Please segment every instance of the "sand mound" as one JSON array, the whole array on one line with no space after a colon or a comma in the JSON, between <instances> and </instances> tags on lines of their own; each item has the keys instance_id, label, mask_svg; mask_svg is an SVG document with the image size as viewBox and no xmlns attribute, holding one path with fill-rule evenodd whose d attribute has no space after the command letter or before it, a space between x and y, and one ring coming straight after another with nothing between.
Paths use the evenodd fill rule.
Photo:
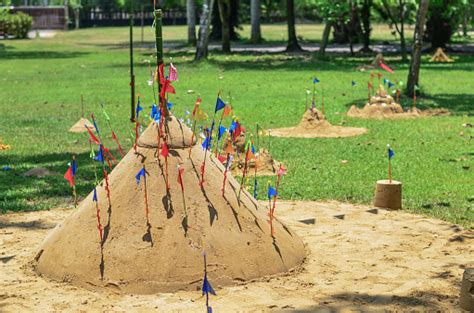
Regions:
<instances>
[{"instance_id":1,"label":"sand mound","mask_svg":"<svg viewBox=\"0 0 474 313\"><path fill-rule=\"evenodd\" d=\"M80 133L87 132L86 127L93 131L95 131L93 124L87 119L83 117L69 129L69 132L78 133Z\"/></svg>"},{"instance_id":2,"label":"sand mound","mask_svg":"<svg viewBox=\"0 0 474 313\"><path fill-rule=\"evenodd\" d=\"M253 177L255 173L255 167L257 164L257 176L270 176L275 174L279 168L280 162L274 160L272 156L268 150L261 148L256 154L256 158L253 158L248 161L248 175ZM235 144L235 152L234 159L231 166L231 171L234 176L242 176L242 172L245 164L245 150L246 136L243 132L236 141Z\"/></svg>"},{"instance_id":3,"label":"sand mound","mask_svg":"<svg viewBox=\"0 0 474 313\"><path fill-rule=\"evenodd\" d=\"M183 148L191 146L192 131L186 126L173 116L168 118L167 124L167 128L166 132L168 136L167 144L169 148ZM138 144L140 147L149 148L157 148L158 144L158 129L156 124L152 123L142 134L139 139ZM196 137L194 137L192 144L194 145L196 142Z\"/></svg>"},{"instance_id":4,"label":"sand mound","mask_svg":"<svg viewBox=\"0 0 474 313\"><path fill-rule=\"evenodd\" d=\"M454 62L454 60L446 55L442 48L437 48L437 49L434 54L430 60L430 62L436 62L447 63Z\"/></svg>"},{"instance_id":5,"label":"sand mound","mask_svg":"<svg viewBox=\"0 0 474 313\"><path fill-rule=\"evenodd\" d=\"M382 53L377 53L375 57L374 57L369 65L365 65L359 66L356 68L361 71L364 71L372 69L378 69L380 65L380 63L384 62L384 58Z\"/></svg>"},{"instance_id":6,"label":"sand mound","mask_svg":"<svg viewBox=\"0 0 474 313\"><path fill-rule=\"evenodd\" d=\"M0 139L0 151L5 150L10 150L11 148L11 146L7 144L3 144L2 141L1 137Z\"/></svg>"},{"instance_id":7,"label":"sand mound","mask_svg":"<svg viewBox=\"0 0 474 313\"><path fill-rule=\"evenodd\" d=\"M392 96L389 95L382 85L380 85L375 95L370 97L370 102L365 105L361 110L354 105L353 104L347 113L348 116L361 118L374 119L400 119L422 117L430 116L449 115L449 111L445 109L431 109L422 111L416 108L412 108L407 111L404 111L400 104L396 103Z\"/></svg>"},{"instance_id":8,"label":"sand mound","mask_svg":"<svg viewBox=\"0 0 474 313\"><path fill-rule=\"evenodd\" d=\"M278 137L288 137L319 138L348 137L361 135L367 132L368 129L362 128L335 126L331 125L325 118L325 116L318 110L313 108L306 111L301 119L300 124L294 127L276 129L272 130L271 135Z\"/></svg>"},{"instance_id":9,"label":"sand mound","mask_svg":"<svg viewBox=\"0 0 474 313\"><path fill-rule=\"evenodd\" d=\"M104 234L102 250L97 229L96 210L92 192L70 216L51 233L42 244L33 264L37 273L59 281L65 281L88 288L106 287L124 292L145 294L183 290L195 290L201 286L203 273L202 250L206 250L208 263L208 276L215 287L245 282L263 276L286 272L300 264L306 256L302 240L279 221L274 222L276 232L273 240L267 220L267 209L256 202L247 192L243 190L240 203L236 197L240 187L233 177L229 175L224 198L221 194L224 167L211 154L207 153L204 189L199 186L201 164L204 158L204 152L200 146L193 146L192 157L188 158L189 148L170 148L168 161L170 190L166 191L164 161L158 162L155 158L156 149L143 147L144 143L151 146L152 142L147 141L154 131L152 124L144 133L136 155L131 149L109 176L111 199L111 209L107 205L106 192L102 185L97 190ZM142 161L146 168L150 225L146 224L143 182L137 187L135 176L142 167ZM171 141L176 147L190 130L173 120L168 124ZM185 213L180 186L177 181L177 165L184 167L183 177L189 228L184 221Z\"/></svg>"}]
</instances>

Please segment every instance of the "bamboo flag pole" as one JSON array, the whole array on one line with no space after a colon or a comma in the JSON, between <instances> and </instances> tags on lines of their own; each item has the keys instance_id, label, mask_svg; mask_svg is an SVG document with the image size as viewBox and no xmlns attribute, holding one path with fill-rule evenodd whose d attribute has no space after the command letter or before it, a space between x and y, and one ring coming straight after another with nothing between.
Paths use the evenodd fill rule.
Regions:
<instances>
[{"instance_id":1,"label":"bamboo flag pole","mask_svg":"<svg viewBox=\"0 0 474 313\"><path fill-rule=\"evenodd\" d=\"M83 96L81 93L81 117L84 118L84 105L83 100Z\"/></svg>"},{"instance_id":2,"label":"bamboo flag pole","mask_svg":"<svg viewBox=\"0 0 474 313\"><path fill-rule=\"evenodd\" d=\"M131 122L135 122L135 79L133 63L133 0L130 0L130 10L129 14L130 18L129 42L130 58L130 77L131 97L131 116L130 120Z\"/></svg>"},{"instance_id":3,"label":"bamboo flag pole","mask_svg":"<svg viewBox=\"0 0 474 313\"><path fill-rule=\"evenodd\" d=\"M250 140L248 140L246 146L246 153L244 166L242 176L241 183L238 195L238 201L240 202L241 191L242 191L244 184L247 172L248 162L251 145Z\"/></svg>"},{"instance_id":4,"label":"bamboo flag pole","mask_svg":"<svg viewBox=\"0 0 474 313\"><path fill-rule=\"evenodd\" d=\"M145 165L143 165L144 175L143 174L144 182L144 193L145 207L145 211L147 223L147 225L151 224L149 222L149 208L148 204L147 187L147 183L146 172Z\"/></svg>"},{"instance_id":5,"label":"bamboo flag pole","mask_svg":"<svg viewBox=\"0 0 474 313\"><path fill-rule=\"evenodd\" d=\"M388 157L388 173L389 183L392 183L392 168L391 163L392 151L389 144L387 145Z\"/></svg>"},{"instance_id":6,"label":"bamboo flag pole","mask_svg":"<svg viewBox=\"0 0 474 313\"><path fill-rule=\"evenodd\" d=\"M193 145L192 144L194 139L196 128L197 121L197 117L196 115L200 105L202 101L199 95L198 97L195 104L195 106L192 114L193 122L192 131L191 140L188 157L190 158L191 156L192 149Z\"/></svg>"},{"instance_id":7,"label":"bamboo flag pole","mask_svg":"<svg viewBox=\"0 0 474 313\"><path fill-rule=\"evenodd\" d=\"M74 198L74 205L76 208L78 203L77 198L76 186L75 182L76 178L76 174L74 171L73 175L74 183L72 187L73 194ZM76 164L76 156L74 155L72 156L73 164L71 165L75 166Z\"/></svg>"}]
</instances>

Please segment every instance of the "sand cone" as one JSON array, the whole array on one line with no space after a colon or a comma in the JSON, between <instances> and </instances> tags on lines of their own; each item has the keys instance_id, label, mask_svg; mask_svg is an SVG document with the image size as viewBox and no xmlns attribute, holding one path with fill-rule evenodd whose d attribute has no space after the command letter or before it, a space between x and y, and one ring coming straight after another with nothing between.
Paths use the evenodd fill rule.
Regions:
<instances>
[{"instance_id":1,"label":"sand cone","mask_svg":"<svg viewBox=\"0 0 474 313\"><path fill-rule=\"evenodd\" d=\"M102 186L97 188L98 200L104 232L104 239L101 245L97 228L96 208L92 192L65 221L56 227L43 243L33 263L36 272L50 278L90 288L109 287L117 291L146 294L182 290L196 290L202 284L202 250L206 251L209 264L209 277L216 286L230 285L268 275L285 272L301 264L305 256L305 249L299 237L278 221L274 223L275 239L271 236L266 214L268 209L256 202L245 190L242 194L240 204L236 198L240 185L229 175L224 199L221 194L224 167L208 152L206 163L206 179L202 190L199 185L201 164L205 154L199 145L193 147L192 158L187 157L191 139L191 130L172 116L168 122L167 132L168 136L170 189L167 195L162 159L160 163L156 160L156 126L151 124L139 139L138 154L130 150L109 175L111 208L107 207L106 192ZM148 195L150 225L146 225L145 206L143 199L143 185L137 185L135 176L144 165L148 173L146 180ZM178 164L183 168L184 202L178 181ZM187 203L187 223L185 217L185 209L183 203Z\"/></svg>"},{"instance_id":2,"label":"sand cone","mask_svg":"<svg viewBox=\"0 0 474 313\"><path fill-rule=\"evenodd\" d=\"M430 62L438 62L445 63L454 62L454 60L446 55L442 48L438 47L431 59L430 58Z\"/></svg>"},{"instance_id":3,"label":"sand cone","mask_svg":"<svg viewBox=\"0 0 474 313\"><path fill-rule=\"evenodd\" d=\"M331 125L320 111L315 108L306 110L299 124L295 127L275 129L272 130L272 135L278 137L291 137L314 138L332 138L356 136L366 133L368 129L362 128L337 126Z\"/></svg>"},{"instance_id":4,"label":"sand cone","mask_svg":"<svg viewBox=\"0 0 474 313\"><path fill-rule=\"evenodd\" d=\"M80 133L87 132L86 127L90 129L91 131L95 131L94 127L91 122L87 119L83 117L77 121L69 130L69 132L78 133Z\"/></svg>"},{"instance_id":5,"label":"sand cone","mask_svg":"<svg viewBox=\"0 0 474 313\"><path fill-rule=\"evenodd\" d=\"M396 103L393 97L388 94L383 85L380 85L375 94L370 97L370 101L361 110L354 105L353 104L346 115L353 117L372 118L389 118L397 114L403 114L404 111L400 104Z\"/></svg>"}]
</instances>

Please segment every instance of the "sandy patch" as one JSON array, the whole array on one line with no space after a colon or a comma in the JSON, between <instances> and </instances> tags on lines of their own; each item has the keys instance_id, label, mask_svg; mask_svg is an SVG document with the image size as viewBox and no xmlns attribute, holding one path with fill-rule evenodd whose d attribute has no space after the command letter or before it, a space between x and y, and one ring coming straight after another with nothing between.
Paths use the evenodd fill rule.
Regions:
<instances>
[{"instance_id":1,"label":"sandy patch","mask_svg":"<svg viewBox=\"0 0 474 313\"><path fill-rule=\"evenodd\" d=\"M361 310L370 311L415 309L434 311L458 311L458 297L463 268L474 266L474 234L455 225L437 220L395 211L380 210L368 212L372 207L357 206L335 202L324 203L314 202L277 202L276 214L303 239L309 255L302 269L287 275L264 279L233 287L216 288L217 296L211 298L210 302L215 312L270 310L342 311ZM52 282L37 276L25 265L35 256L39 245L52 228L70 214L70 210L55 209L50 211L10 214L0 216L0 311L4 312L51 311L74 312L83 311L144 312L157 309L161 311L205 311L205 300L199 291L187 291L150 295L132 295L101 291L94 292L64 283Z\"/></svg>"}]
</instances>

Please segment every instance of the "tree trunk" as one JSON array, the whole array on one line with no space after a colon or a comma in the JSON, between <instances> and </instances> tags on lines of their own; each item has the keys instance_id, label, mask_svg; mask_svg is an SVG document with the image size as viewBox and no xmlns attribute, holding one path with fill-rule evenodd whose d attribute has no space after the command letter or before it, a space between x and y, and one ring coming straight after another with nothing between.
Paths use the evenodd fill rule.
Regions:
<instances>
[{"instance_id":1,"label":"tree trunk","mask_svg":"<svg viewBox=\"0 0 474 313\"><path fill-rule=\"evenodd\" d=\"M371 13L372 0L364 0L362 5L361 14L362 23L363 47L362 51L367 52L371 52L370 45L370 41L371 27L370 23Z\"/></svg>"},{"instance_id":2,"label":"tree trunk","mask_svg":"<svg viewBox=\"0 0 474 313\"><path fill-rule=\"evenodd\" d=\"M199 36L197 44L195 57L195 61L199 61L207 58L208 54L209 35L210 25L211 16L210 15L214 6L215 0L204 0L202 13L200 19Z\"/></svg>"},{"instance_id":3,"label":"tree trunk","mask_svg":"<svg viewBox=\"0 0 474 313\"><path fill-rule=\"evenodd\" d=\"M329 41L330 32L332 27L332 22L328 21L326 21L325 26L322 37L322 41L319 52L319 55L321 58L325 57L325 51Z\"/></svg>"},{"instance_id":4,"label":"tree trunk","mask_svg":"<svg viewBox=\"0 0 474 313\"><path fill-rule=\"evenodd\" d=\"M75 27L75 28L77 31L80 27L80 8L75 8L74 11Z\"/></svg>"},{"instance_id":5,"label":"tree trunk","mask_svg":"<svg viewBox=\"0 0 474 313\"><path fill-rule=\"evenodd\" d=\"M405 3L403 0L399 0L399 8L400 14L399 18L400 22L400 31L399 29L400 40L402 59L402 61L406 62L408 60L407 53L406 43L404 31L405 7Z\"/></svg>"},{"instance_id":6,"label":"tree trunk","mask_svg":"<svg viewBox=\"0 0 474 313\"><path fill-rule=\"evenodd\" d=\"M421 0L418 11L416 21L416 26L414 34L413 47L410 65L410 68L407 81L407 94L412 97L415 92L415 85L418 85L419 79L419 75L421 60L421 55L423 39L425 22L427 10L428 10L429 0Z\"/></svg>"},{"instance_id":7,"label":"tree trunk","mask_svg":"<svg viewBox=\"0 0 474 313\"><path fill-rule=\"evenodd\" d=\"M195 46L196 44L196 33L195 29L196 23L196 0L187 0L186 11L187 16L188 36L188 44Z\"/></svg>"},{"instance_id":8,"label":"tree trunk","mask_svg":"<svg viewBox=\"0 0 474 313\"><path fill-rule=\"evenodd\" d=\"M261 40L261 29L260 25L261 9L261 5L260 0L251 0L251 42L254 43L259 43Z\"/></svg>"},{"instance_id":9,"label":"tree trunk","mask_svg":"<svg viewBox=\"0 0 474 313\"><path fill-rule=\"evenodd\" d=\"M286 51L289 52L295 52L302 51L302 50L298 43L296 35L295 22L294 1L295 0L287 0L287 11L288 39L288 43Z\"/></svg>"},{"instance_id":10,"label":"tree trunk","mask_svg":"<svg viewBox=\"0 0 474 313\"><path fill-rule=\"evenodd\" d=\"M222 28L222 51L225 53L229 53L231 52L230 41L230 12L231 14L230 0L218 0L219 15L220 17Z\"/></svg>"}]
</instances>

